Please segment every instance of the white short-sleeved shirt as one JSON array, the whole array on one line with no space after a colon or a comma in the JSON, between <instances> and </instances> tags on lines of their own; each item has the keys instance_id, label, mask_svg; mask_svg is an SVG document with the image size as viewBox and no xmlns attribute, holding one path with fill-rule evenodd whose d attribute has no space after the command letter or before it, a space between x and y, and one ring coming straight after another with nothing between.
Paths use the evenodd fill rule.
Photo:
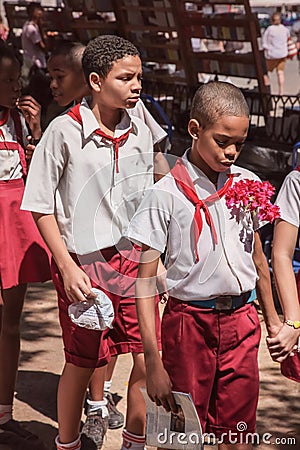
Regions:
<instances>
[{"instance_id":1,"label":"white short-sleeved shirt","mask_svg":"<svg viewBox=\"0 0 300 450\"><path fill-rule=\"evenodd\" d=\"M12 179L18 179L22 177L23 173L19 155L18 151L14 150L0 150L0 180L6 181ZM0 126L1 133L0 134L0 140L3 140L7 142L17 142L16 129L15 131L14 121L9 113L8 119L6 123ZM20 115L22 130L22 136L24 144L27 142L26 139L29 133L23 115L19 114Z\"/></svg>"},{"instance_id":2,"label":"white short-sleeved shirt","mask_svg":"<svg viewBox=\"0 0 300 450\"><path fill-rule=\"evenodd\" d=\"M46 58L45 54L41 48L37 45L42 39L39 28L37 24L31 21L27 21L24 25L22 31L21 39L22 43L22 47L25 59L31 62L32 66L34 64L40 68L46 68Z\"/></svg>"},{"instance_id":3,"label":"white short-sleeved shirt","mask_svg":"<svg viewBox=\"0 0 300 450\"><path fill-rule=\"evenodd\" d=\"M115 164L115 151L112 142L95 134L94 131L100 127L86 100L83 99L80 109L83 125L79 124L67 114L58 117L50 123L35 151L31 163L22 205L22 209L47 214L55 214L62 237L69 251L82 255L117 244L124 233L144 194L145 189L153 184L153 145L150 132L146 125L137 118L131 119L125 110L121 121L115 129L115 137L119 137L131 128L130 136L119 149L118 174Z\"/></svg>"},{"instance_id":4,"label":"white short-sleeved shirt","mask_svg":"<svg viewBox=\"0 0 300 450\"><path fill-rule=\"evenodd\" d=\"M130 223L127 234L130 239L136 242L145 244L162 253L167 248L167 284L171 295L185 301L210 299L222 295L238 295L244 292L251 291L255 286L257 279L257 274L252 258L254 239L253 233L263 224L258 221L254 224L250 216L248 222L247 217L241 213L238 219L232 215L223 198L209 205L209 210L215 226L218 238L218 244L214 245L210 229L203 215L203 229L198 242L199 262L195 262L194 241L194 217L195 207L178 188L172 175L168 174L148 190L138 210ZM188 162L186 153L183 158L194 184L199 198L204 199L216 192L215 187L201 171ZM248 170L237 166L232 166L227 173L220 173L218 180L218 190L226 183L228 173L236 174L233 183L243 179L249 179L260 180L257 176Z\"/></svg>"},{"instance_id":5,"label":"white short-sleeved shirt","mask_svg":"<svg viewBox=\"0 0 300 450\"><path fill-rule=\"evenodd\" d=\"M160 142L167 137L167 133L165 131L156 121L147 109L142 100L139 100L134 108L127 110L130 115L139 118L147 125L151 132L154 145Z\"/></svg>"},{"instance_id":6,"label":"white short-sleeved shirt","mask_svg":"<svg viewBox=\"0 0 300 450\"><path fill-rule=\"evenodd\" d=\"M265 50L265 55L266 59L279 59L287 57L288 51L288 38L290 35L289 30L282 24L277 25L270 25L266 30L263 35L263 47Z\"/></svg>"},{"instance_id":7,"label":"white short-sleeved shirt","mask_svg":"<svg viewBox=\"0 0 300 450\"><path fill-rule=\"evenodd\" d=\"M281 219L299 228L300 224L300 173L298 170L294 170L288 174L284 180L276 199L276 204L280 209L280 215Z\"/></svg>"}]
</instances>

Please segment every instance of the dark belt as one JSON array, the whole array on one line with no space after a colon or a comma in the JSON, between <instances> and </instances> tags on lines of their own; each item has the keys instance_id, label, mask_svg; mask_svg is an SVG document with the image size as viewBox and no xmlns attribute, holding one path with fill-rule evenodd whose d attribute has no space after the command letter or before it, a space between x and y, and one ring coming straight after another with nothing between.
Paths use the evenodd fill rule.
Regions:
<instances>
[{"instance_id":1,"label":"dark belt","mask_svg":"<svg viewBox=\"0 0 300 450\"><path fill-rule=\"evenodd\" d=\"M248 292L243 293L238 296L231 296L229 295L221 296L208 300L197 300L188 302L191 306L195 306L205 308L212 308L218 310L233 310L241 307L248 303L253 302L256 298L256 289Z\"/></svg>"}]
</instances>

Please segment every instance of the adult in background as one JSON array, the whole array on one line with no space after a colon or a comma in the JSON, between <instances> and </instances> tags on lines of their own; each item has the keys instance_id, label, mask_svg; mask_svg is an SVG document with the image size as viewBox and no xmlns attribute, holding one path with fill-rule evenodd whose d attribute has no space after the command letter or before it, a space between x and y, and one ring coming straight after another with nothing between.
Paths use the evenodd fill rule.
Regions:
<instances>
[{"instance_id":1,"label":"adult in background","mask_svg":"<svg viewBox=\"0 0 300 450\"><path fill-rule=\"evenodd\" d=\"M39 69L46 69L46 37L42 30L43 10L42 6L38 3L33 2L28 5L27 9L28 19L23 26L21 39L23 52L23 60L22 75L24 80L28 80L29 74L32 67L35 66Z\"/></svg>"},{"instance_id":2,"label":"adult in background","mask_svg":"<svg viewBox=\"0 0 300 450\"><path fill-rule=\"evenodd\" d=\"M276 68L278 84L278 94L283 96L284 76L284 72L285 64L288 53L288 40L290 33L288 29L281 22L281 14L278 11L271 16L271 25L266 29L262 39L264 49L268 72L272 72ZM266 86L270 86L270 81L268 75L265 75L265 82Z\"/></svg>"}]
</instances>

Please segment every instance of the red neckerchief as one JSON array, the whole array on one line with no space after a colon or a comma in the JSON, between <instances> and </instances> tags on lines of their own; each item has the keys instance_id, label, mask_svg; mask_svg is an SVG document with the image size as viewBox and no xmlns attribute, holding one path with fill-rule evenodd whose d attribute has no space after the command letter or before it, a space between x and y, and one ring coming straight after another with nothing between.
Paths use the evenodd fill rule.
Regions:
<instances>
[{"instance_id":1,"label":"red neckerchief","mask_svg":"<svg viewBox=\"0 0 300 450\"><path fill-rule=\"evenodd\" d=\"M300 172L300 166L298 166L294 169Z\"/></svg>"},{"instance_id":2,"label":"red neckerchief","mask_svg":"<svg viewBox=\"0 0 300 450\"><path fill-rule=\"evenodd\" d=\"M0 143L0 150L14 150L18 151L23 172L23 175L26 176L27 174L27 166L24 148L23 136L22 131L22 126L20 116L16 109L6 109L4 116L0 121L0 127L6 124L10 114L12 118L14 123L17 142L6 142L3 131L0 128L0 135L4 141Z\"/></svg>"},{"instance_id":3,"label":"red neckerchief","mask_svg":"<svg viewBox=\"0 0 300 450\"><path fill-rule=\"evenodd\" d=\"M115 155L116 169L117 174L119 171L119 166L118 162L119 158L119 146L123 144L127 139L131 131L131 127L127 132L118 137L113 137L108 135L99 128L94 131L94 133L112 142L114 146ZM82 118L80 112L80 104L77 104L69 110L67 114L73 119L82 125Z\"/></svg>"},{"instance_id":4,"label":"red neckerchief","mask_svg":"<svg viewBox=\"0 0 300 450\"><path fill-rule=\"evenodd\" d=\"M218 242L216 230L210 213L207 204L212 203L224 196L226 192L232 185L234 174L230 174L228 179L222 188L215 193L202 200L198 196L196 192L195 187L186 167L183 162L179 157L174 167L171 171L172 176L173 176L178 187L180 187L187 199L193 203L195 207L194 220L195 251L197 263L199 259L197 244L202 231L203 225L201 211L203 209L206 221L211 230L213 240L216 245Z\"/></svg>"}]
</instances>

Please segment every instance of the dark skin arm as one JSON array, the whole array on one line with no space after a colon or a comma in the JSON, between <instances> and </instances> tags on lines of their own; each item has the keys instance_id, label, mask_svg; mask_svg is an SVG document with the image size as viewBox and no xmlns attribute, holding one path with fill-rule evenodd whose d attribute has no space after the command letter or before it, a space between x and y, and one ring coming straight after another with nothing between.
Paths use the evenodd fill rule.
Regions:
<instances>
[{"instance_id":1,"label":"dark skin arm","mask_svg":"<svg viewBox=\"0 0 300 450\"><path fill-rule=\"evenodd\" d=\"M155 304L156 282L156 277L160 256L159 252L143 245L137 281L136 282L136 303L138 319L144 350L146 370L146 383L148 395L157 406L163 406L167 412L172 411L176 413L177 409L172 392L172 385L168 374L164 368L158 348L156 335L155 318Z\"/></svg>"},{"instance_id":2,"label":"dark skin arm","mask_svg":"<svg viewBox=\"0 0 300 450\"><path fill-rule=\"evenodd\" d=\"M282 324L276 311L273 299L270 275L267 261L263 251L260 237L259 232L254 232L254 244L253 259L259 278L256 285L257 297L263 314L269 337L274 337L278 333L282 326Z\"/></svg>"}]
</instances>

